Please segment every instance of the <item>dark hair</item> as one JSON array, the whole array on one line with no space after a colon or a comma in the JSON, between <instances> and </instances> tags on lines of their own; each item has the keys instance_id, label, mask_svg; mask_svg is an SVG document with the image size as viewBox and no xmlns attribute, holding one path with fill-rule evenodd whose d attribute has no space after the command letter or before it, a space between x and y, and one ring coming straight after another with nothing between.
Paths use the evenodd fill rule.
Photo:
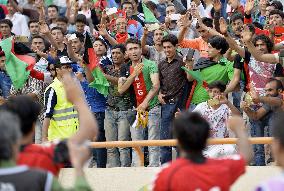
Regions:
<instances>
[{"instance_id":1,"label":"dark hair","mask_svg":"<svg viewBox=\"0 0 284 191\"><path fill-rule=\"evenodd\" d=\"M236 21L236 20L240 20L244 21L244 19L242 15L243 14L241 14L237 12L238 13L234 13L230 18L230 23L232 23Z\"/></svg>"},{"instance_id":2,"label":"dark hair","mask_svg":"<svg viewBox=\"0 0 284 191\"><path fill-rule=\"evenodd\" d=\"M131 38L127 39L127 40L125 44L125 46L126 48L128 44L138 44L141 48L141 44L140 40L139 40L135 38Z\"/></svg>"},{"instance_id":3,"label":"dark hair","mask_svg":"<svg viewBox=\"0 0 284 191\"><path fill-rule=\"evenodd\" d=\"M272 134L275 139L279 141L281 146L284 147L284 130L283 126L284 122L284 111L280 111L276 113L273 118L272 125Z\"/></svg>"},{"instance_id":4,"label":"dark hair","mask_svg":"<svg viewBox=\"0 0 284 191\"><path fill-rule=\"evenodd\" d=\"M252 24L249 24L245 25L249 28L250 32L253 32L251 33L255 34L255 26ZM258 27L257 25L256 27Z\"/></svg>"},{"instance_id":5,"label":"dark hair","mask_svg":"<svg viewBox=\"0 0 284 191\"><path fill-rule=\"evenodd\" d=\"M36 20L31 20L28 22L28 26L30 29L30 24L34 23L38 23L40 21Z\"/></svg>"},{"instance_id":6,"label":"dark hair","mask_svg":"<svg viewBox=\"0 0 284 191\"><path fill-rule=\"evenodd\" d=\"M282 90L284 89L283 86L282 82L279 80L275 78L270 78L267 82L267 84L273 82L277 83L276 84L276 89L279 90L279 89Z\"/></svg>"},{"instance_id":7,"label":"dark hair","mask_svg":"<svg viewBox=\"0 0 284 191\"><path fill-rule=\"evenodd\" d=\"M124 54L126 51L126 49L124 45L122 44L118 44L114 45L111 49L113 50L114 49L120 49L120 51Z\"/></svg>"},{"instance_id":8,"label":"dark hair","mask_svg":"<svg viewBox=\"0 0 284 191\"><path fill-rule=\"evenodd\" d=\"M59 12L58 6L51 4L53 5L49 5L47 8L47 9L50 8L54 8L58 11L56 12Z\"/></svg>"},{"instance_id":9,"label":"dark hair","mask_svg":"<svg viewBox=\"0 0 284 191\"><path fill-rule=\"evenodd\" d=\"M64 16L61 16L57 18L56 21L59 22L63 22L67 24L68 24L68 18Z\"/></svg>"},{"instance_id":10,"label":"dark hair","mask_svg":"<svg viewBox=\"0 0 284 191\"><path fill-rule=\"evenodd\" d=\"M191 112L185 111L187 112L182 113L179 117L174 120L173 134L175 138L177 138L180 147L187 152L196 151L201 151L206 147L206 143L209 136L210 125L209 124L201 115L195 112Z\"/></svg>"},{"instance_id":11,"label":"dark hair","mask_svg":"<svg viewBox=\"0 0 284 191\"><path fill-rule=\"evenodd\" d=\"M276 9L275 9L271 11L270 10L269 17L272 15L280 15L282 19L284 18L284 14L283 11Z\"/></svg>"},{"instance_id":12,"label":"dark hair","mask_svg":"<svg viewBox=\"0 0 284 191\"><path fill-rule=\"evenodd\" d=\"M224 82L220 81L215 81L211 83L208 85L209 90L210 89L216 88L220 90L220 92L224 93L222 92L224 92L226 88L226 84Z\"/></svg>"},{"instance_id":13,"label":"dark hair","mask_svg":"<svg viewBox=\"0 0 284 191\"><path fill-rule=\"evenodd\" d=\"M163 37L161 43L162 41L162 45L164 42L169 42L174 46L176 46L178 44L178 40L176 36L172 34L169 34Z\"/></svg>"},{"instance_id":14,"label":"dark hair","mask_svg":"<svg viewBox=\"0 0 284 191\"><path fill-rule=\"evenodd\" d=\"M222 50L220 52L221 54L225 54L228 49L229 49L229 45L225 39L226 38L221 37L216 35L217 36L214 36L210 38L209 37L208 43L214 48L218 50Z\"/></svg>"},{"instance_id":15,"label":"dark hair","mask_svg":"<svg viewBox=\"0 0 284 191\"><path fill-rule=\"evenodd\" d=\"M20 119L21 125L21 131L23 135L25 135L29 134L32 130L33 125L37 120L41 110L41 106L30 97L28 96L18 96L14 97L11 97L0 107L6 110L14 113L18 115Z\"/></svg>"},{"instance_id":16,"label":"dark hair","mask_svg":"<svg viewBox=\"0 0 284 191\"><path fill-rule=\"evenodd\" d=\"M82 14L78 14L75 20L75 23L85 23L83 24L87 25L87 21L86 16Z\"/></svg>"},{"instance_id":17,"label":"dark hair","mask_svg":"<svg viewBox=\"0 0 284 191\"><path fill-rule=\"evenodd\" d=\"M213 20L209 18L205 17L202 18L202 23L206 26L208 27L213 28ZM197 21L196 28L199 28L200 26L200 25Z\"/></svg>"},{"instance_id":18,"label":"dark hair","mask_svg":"<svg viewBox=\"0 0 284 191\"><path fill-rule=\"evenodd\" d=\"M256 45L256 42L259 40L263 41L266 45L267 47L268 52L270 53L272 51L274 44L271 40L270 38L263 34L259 35L257 35L253 40L253 44Z\"/></svg>"},{"instance_id":19,"label":"dark hair","mask_svg":"<svg viewBox=\"0 0 284 191\"><path fill-rule=\"evenodd\" d=\"M272 6L276 9L282 11L283 11L283 6L281 2L279 1L274 1L269 5Z\"/></svg>"},{"instance_id":20,"label":"dark hair","mask_svg":"<svg viewBox=\"0 0 284 191\"><path fill-rule=\"evenodd\" d=\"M60 30L62 34L64 34L61 27L56 27L58 26L54 27L50 30L51 32L55 30Z\"/></svg>"},{"instance_id":21,"label":"dark hair","mask_svg":"<svg viewBox=\"0 0 284 191\"><path fill-rule=\"evenodd\" d=\"M12 21L8 19L2 19L1 21L0 19L0 24L7 24L10 28L11 30L13 26L13 25Z\"/></svg>"},{"instance_id":22,"label":"dark hair","mask_svg":"<svg viewBox=\"0 0 284 191\"><path fill-rule=\"evenodd\" d=\"M134 7L132 3L128 1L124 1L121 5L121 9L123 9L123 7L125 4L129 4L133 7Z\"/></svg>"},{"instance_id":23,"label":"dark hair","mask_svg":"<svg viewBox=\"0 0 284 191\"><path fill-rule=\"evenodd\" d=\"M32 40L35 39L39 38L43 40L44 43L45 41L45 40L42 36L38 35L36 35L32 37Z\"/></svg>"},{"instance_id":24,"label":"dark hair","mask_svg":"<svg viewBox=\"0 0 284 191\"><path fill-rule=\"evenodd\" d=\"M102 39L100 38L95 38L94 42L99 41L105 46L106 50L108 49L107 43Z\"/></svg>"},{"instance_id":25,"label":"dark hair","mask_svg":"<svg viewBox=\"0 0 284 191\"><path fill-rule=\"evenodd\" d=\"M144 4L151 10L153 10L157 9L157 5L152 1L148 1Z\"/></svg>"},{"instance_id":26,"label":"dark hair","mask_svg":"<svg viewBox=\"0 0 284 191\"><path fill-rule=\"evenodd\" d=\"M84 43L85 39L85 37L82 33L76 32L75 33L77 38L83 43Z\"/></svg>"},{"instance_id":27,"label":"dark hair","mask_svg":"<svg viewBox=\"0 0 284 191\"><path fill-rule=\"evenodd\" d=\"M253 26L259 28L259 29L263 30L263 25L262 25L258 22L253 22L253 24L252 22ZM247 24L247 26L248 26L252 24ZM255 29L253 30L255 31ZM256 32L254 32L254 33L255 33Z\"/></svg>"}]
</instances>

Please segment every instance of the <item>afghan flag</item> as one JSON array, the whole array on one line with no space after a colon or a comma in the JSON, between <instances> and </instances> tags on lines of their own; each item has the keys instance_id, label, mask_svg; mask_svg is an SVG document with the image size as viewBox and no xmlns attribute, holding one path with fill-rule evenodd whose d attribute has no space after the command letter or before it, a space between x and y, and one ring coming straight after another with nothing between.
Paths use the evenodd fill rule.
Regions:
<instances>
[{"instance_id":1,"label":"afghan flag","mask_svg":"<svg viewBox=\"0 0 284 191\"><path fill-rule=\"evenodd\" d=\"M143 3L142 4L143 13L145 18L145 23L159 23L159 22L150 9Z\"/></svg>"},{"instance_id":2,"label":"afghan flag","mask_svg":"<svg viewBox=\"0 0 284 191\"><path fill-rule=\"evenodd\" d=\"M86 33L85 48L85 50L83 58L84 61L91 72L94 78L94 81L89 84L89 86L96 89L97 91L105 96L107 96L109 87L110 86L108 81L104 75L100 67L99 60L95 53L91 39L88 33Z\"/></svg>"},{"instance_id":3,"label":"afghan flag","mask_svg":"<svg viewBox=\"0 0 284 191\"><path fill-rule=\"evenodd\" d=\"M5 39L0 42L0 46L5 54L6 59L5 66L7 72L10 77L12 82L15 89L19 89L23 87L29 76L30 72L31 71L28 71L30 67L32 68L35 63L35 59L33 57L25 55L15 55L14 51L14 47L13 36L9 38Z\"/></svg>"}]
</instances>

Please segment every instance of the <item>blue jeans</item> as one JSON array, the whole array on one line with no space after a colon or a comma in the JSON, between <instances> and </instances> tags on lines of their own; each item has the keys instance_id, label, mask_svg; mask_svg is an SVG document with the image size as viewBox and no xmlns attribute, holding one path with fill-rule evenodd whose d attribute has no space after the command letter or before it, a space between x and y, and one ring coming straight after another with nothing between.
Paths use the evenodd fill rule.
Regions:
<instances>
[{"instance_id":1,"label":"blue jeans","mask_svg":"<svg viewBox=\"0 0 284 191\"><path fill-rule=\"evenodd\" d=\"M99 132L98 133L97 140L95 141L100 142L105 142L106 140L105 135L104 124L105 112L98 112L94 113L95 116L97 121L98 127ZM93 149L93 155L95 156L97 163L97 167L100 168L106 168L107 156L107 152L106 148L99 148L97 149Z\"/></svg>"},{"instance_id":2,"label":"blue jeans","mask_svg":"<svg viewBox=\"0 0 284 191\"><path fill-rule=\"evenodd\" d=\"M10 91L11 85L12 83L10 78L5 72L1 71L0 72L0 88L2 92L2 96L5 98L6 98L10 95Z\"/></svg>"},{"instance_id":3,"label":"blue jeans","mask_svg":"<svg viewBox=\"0 0 284 191\"><path fill-rule=\"evenodd\" d=\"M159 140L160 138L160 129L161 111L161 107L158 105L150 110L149 112L148 119L148 140ZM149 152L149 167L155 167L160 166L160 158L159 147L150 147L148 148ZM140 127L131 127L131 136L132 140L144 140L144 136L145 134L146 128ZM138 155L133 149L132 154L132 166L140 166L140 161ZM144 152L144 150L142 147L142 152Z\"/></svg>"},{"instance_id":4,"label":"blue jeans","mask_svg":"<svg viewBox=\"0 0 284 191\"><path fill-rule=\"evenodd\" d=\"M162 105L161 114L161 125L160 136L161 140L173 139L172 138L172 123L174 119L175 113L177 109L177 103L173 103L175 104L164 104ZM161 162L163 164L172 160L172 147L166 146L160 148Z\"/></svg>"},{"instance_id":5,"label":"blue jeans","mask_svg":"<svg viewBox=\"0 0 284 191\"><path fill-rule=\"evenodd\" d=\"M116 111L109 109L107 109L105 113L105 117L104 124L106 139L108 141L129 141L130 139L130 127L133 123L135 119L136 113L136 111L130 109L126 111ZM107 153L108 167L129 167L131 164L130 152L130 148L109 148L108 150L107 148Z\"/></svg>"},{"instance_id":6,"label":"blue jeans","mask_svg":"<svg viewBox=\"0 0 284 191\"><path fill-rule=\"evenodd\" d=\"M268 114L268 115L259 120L250 120L251 130L250 128L251 136L254 137L264 137L265 133L265 127L268 125L270 130L271 129L270 123L271 115ZM265 166L265 158L264 145L262 144L256 144L258 145L253 145L254 155L254 161L256 166ZM268 136L270 134L268 131Z\"/></svg>"}]
</instances>

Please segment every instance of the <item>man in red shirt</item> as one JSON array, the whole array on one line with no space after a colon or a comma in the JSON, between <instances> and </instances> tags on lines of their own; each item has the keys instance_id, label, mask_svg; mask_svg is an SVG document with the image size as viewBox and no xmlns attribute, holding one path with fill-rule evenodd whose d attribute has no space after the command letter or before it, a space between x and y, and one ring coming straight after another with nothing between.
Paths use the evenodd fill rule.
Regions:
<instances>
[{"instance_id":1,"label":"man in red shirt","mask_svg":"<svg viewBox=\"0 0 284 191\"><path fill-rule=\"evenodd\" d=\"M60 169L66 165L70 165L69 154L67 143L70 139L71 141L82 145L87 140L92 140L97 135L97 126L96 121L85 100L84 95L78 82L69 74L64 74L63 81L67 99L74 104L79 115L79 130L68 140L62 141L58 143L51 143L43 145L39 145L33 144L33 139L35 131L35 126L40 110L40 106L29 97L27 96L10 97L7 102L3 104L0 108L14 113L19 116L21 123L21 129L23 136L21 142L21 151L18 156L17 163L19 165L24 165L41 169L48 170L56 176L58 176Z\"/></svg>"},{"instance_id":2,"label":"man in red shirt","mask_svg":"<svg viewBox=\"0 0 284 191\"><path fill-rule=\"evenodd\" d=\"M253 154L252 152L252 148L248 140L243 119L239 117L231 117L228 122L228 125L238 138L238 145L240 154L222 158L215 159L205 158L202 153L203 149L206 147L206 143L209 136L209 123L197 113L193 112L194 113L185 112L176 118L174 125L174 134L177 138L179 148L181 152L181 157L167 166L159 173L157 178L154 183L154 191L161 191L167 190L176 191L181 191L188 190L186 191L207 190L219 190L226 191L230 189L230 187L237 179L241 175L245 172L245 166L251 159Z\"/></svg>"}]
</instances>

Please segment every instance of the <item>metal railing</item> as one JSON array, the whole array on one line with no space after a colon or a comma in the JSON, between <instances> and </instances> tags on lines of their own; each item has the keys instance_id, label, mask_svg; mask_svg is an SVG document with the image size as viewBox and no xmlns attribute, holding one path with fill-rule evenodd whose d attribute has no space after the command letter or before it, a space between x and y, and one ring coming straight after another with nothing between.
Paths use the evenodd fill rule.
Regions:
<instances>
[{"instance_id":1,"label":"metal railing","mask_svg":"<svg viewBox=\"0 0 284 191\"><path fill-rule=\"evenodd\" d=\"M142 152L141 147L150 146L177 146L177 140L173 139L169 139L171 140L151 140L131 141L121 141L101 142L92 142L91 145L92 148L113 148L117 147L122 148L132 147L138 154L140 161L140 165L144 167L144 152ZM229 144L236 144L238 139L236 138L215 138L213 139L208 139L208 145ZM253 138L249 138L251 144L271 144L273 139L272 137L255 137Z\"/></svg>"}]
</instances>

